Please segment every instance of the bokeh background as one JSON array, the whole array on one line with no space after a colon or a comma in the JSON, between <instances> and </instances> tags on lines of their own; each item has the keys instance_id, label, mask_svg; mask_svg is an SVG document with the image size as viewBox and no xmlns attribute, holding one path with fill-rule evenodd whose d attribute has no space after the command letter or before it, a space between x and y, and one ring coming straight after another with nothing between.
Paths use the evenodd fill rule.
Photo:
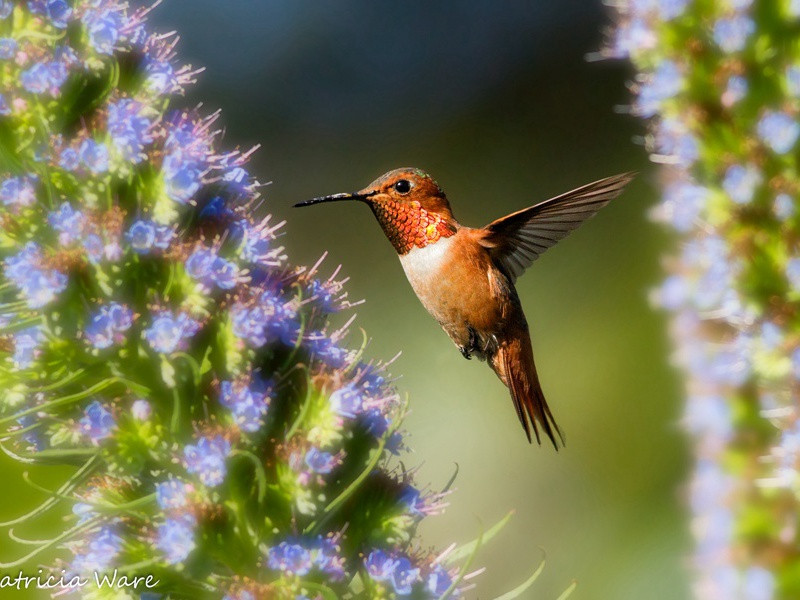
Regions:
<instances>
[{"instance_id":1,"label":"bokeh background","mask_svg":"<svg viewBox=\"0 0 800 600\"><path fill-rule=\"evenodd\" d=\"M295 261L311 263L327 249L329 270L343 262L352 299L365 298L356 322L372 336L367 355L388 358L403 350L392 369L413 407L406 424L415 453L403 458L406 466L418 466L418 480L436 489L444 486L458 464L459 472L447 512L423 522L424 543L440 547L469 540L511 510L517 511L510 526L484 547L475 563L487 567L471 597L491 599L523 581L547 553L547 568L527 597L554 600L573 579L580 585L572 598L583 600L683 599L689 597L685 559L690 544L681 492L688 465L686 446L679 428L680 386L670 366L664 318L649 307L646 293L660 278L659 258L671 242L645 215L655 199L654 173L637 141L643 126L618 108L628 102L629 67L621 62L586 63L585 55L600 49L608 17L600 2L585 0L464 0L456 2L341 0L335 3L288 0L169 0L153 12L150 21L162 30L178 29L182 59L208 68L186 99L190 105L202 102L204 112L222 108L227 145L263 144L252 167L264 182L265 209L288 222L283 240ZM365 206L340 204L293 211L292 203L312 196L361 188L383 172L400 166L417 166L430 172L446 190L460 222L475 226L595 179L622 171L639 170L641 175L624 196L538 261L517 284L531 327L540 376L554 412L567 437L566 450L528 446L505 389L485 365L465 361L417 301L388 242ZM20 484L20 467L0 456L0 474L13 492L0 497L0 518L9 518L43 495ZM57 480L58 470L32 470L39 481ZM12 556L6 540L0 542L1 558ZM1 597L26 597L26 593L4 590Z\"/></svg>"}]
</instances>

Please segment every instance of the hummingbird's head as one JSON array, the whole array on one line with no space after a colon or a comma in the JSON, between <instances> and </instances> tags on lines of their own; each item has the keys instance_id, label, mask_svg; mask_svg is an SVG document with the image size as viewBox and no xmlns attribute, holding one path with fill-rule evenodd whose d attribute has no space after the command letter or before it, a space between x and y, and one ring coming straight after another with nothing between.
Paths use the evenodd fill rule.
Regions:
<instances>
[{"instance_id":1,"label":"hummingbird's head","mask_svg":"<svg viewBox=\"0 0 800 600\"><path fill-rule=\"evenodd\" d=\"M456 233L457 225L445 194L435 181L424 171L414 168L399 168L386 173L358 192L350 193L342 193L319 197L296 204L296 208L324 202L352 200L362 201L369 205L390 241L400 254L406 254L413 246L423 247L436 241L443 237L448 237Z\"/></svg>"}]
</instances>

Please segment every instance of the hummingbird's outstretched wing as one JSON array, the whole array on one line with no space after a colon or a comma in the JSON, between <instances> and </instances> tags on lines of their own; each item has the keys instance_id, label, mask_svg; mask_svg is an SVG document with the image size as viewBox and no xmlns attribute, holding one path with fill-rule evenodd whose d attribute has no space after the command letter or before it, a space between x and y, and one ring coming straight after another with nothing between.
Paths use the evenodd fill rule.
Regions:
<instances>
[{"instance_id":1,"label":"hummingbird's outstretched wing","mask_svg":"<svg viewBox=\"0 0 800 600\"><path fill-rule=\"evenodd\" d=\"M624 188L634 177L634 173L624 173L588 184L492 222L484 228L485 234L481 242L488 250L495 261L513 281L543 253L620 194Z\"/></svg>"}]
</instances>

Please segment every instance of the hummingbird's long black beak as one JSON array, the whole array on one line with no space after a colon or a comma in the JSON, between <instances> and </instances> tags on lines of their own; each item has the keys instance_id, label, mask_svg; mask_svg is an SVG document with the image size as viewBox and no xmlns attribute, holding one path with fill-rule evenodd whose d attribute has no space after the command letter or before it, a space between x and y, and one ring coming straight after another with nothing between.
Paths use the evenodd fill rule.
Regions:
<instances>
[{"instance_id":1,"label":"hummingbird's long black beak","mask_svg":"<svg viewBox=\"0 0 800 600\"><path fill-rule=\"evenodd\" d=\"M303 207L325 202L353 200L364 200L369 197L374 195L378 192L372 191L370 192L362 193L358 192L350 193L339 193L326 196L317 197L297 203L293 207Z\"/></svg>"}]
</instances>

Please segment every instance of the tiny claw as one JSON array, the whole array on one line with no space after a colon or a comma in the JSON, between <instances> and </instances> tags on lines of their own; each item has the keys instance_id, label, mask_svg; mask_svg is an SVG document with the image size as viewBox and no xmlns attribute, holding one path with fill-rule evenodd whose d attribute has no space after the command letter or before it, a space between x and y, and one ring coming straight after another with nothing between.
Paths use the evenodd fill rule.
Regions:
<instances>
[{"instance_id":1,"label":"tiny claw","mask_svg":"<svg viewBox=\"0 0 800 600\"><path fill-rule=\"evenodd\" d=\"M463 357L469 360L472 358L470 349L465 346L459 346L459 349Z\"/></svg>"}]
</instances>

